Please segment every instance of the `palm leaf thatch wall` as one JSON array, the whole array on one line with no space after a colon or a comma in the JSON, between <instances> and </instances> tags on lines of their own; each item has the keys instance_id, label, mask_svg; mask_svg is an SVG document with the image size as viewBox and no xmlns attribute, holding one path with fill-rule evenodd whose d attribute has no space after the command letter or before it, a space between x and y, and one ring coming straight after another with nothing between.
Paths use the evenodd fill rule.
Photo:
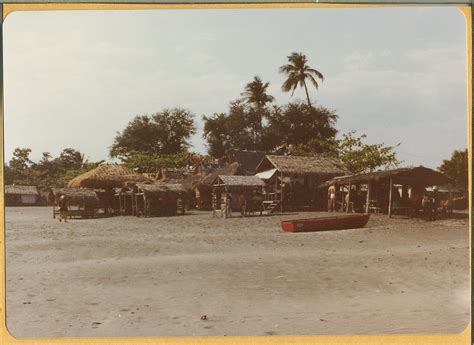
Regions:
<instances>
[{"instance_id":1,"label":"palm leaf thatch wall","mask_svg":"<svg viewBox=\"0 0 474 345\"><path fill-rule=\"evenodd\" d=\"M73 188L109 189L121 187L131 184L137 183L150 182L150 180L144 176L122 165L110 164L104 164L72 179L68 184L68 187Z\"/></svg>"}]
</instances>

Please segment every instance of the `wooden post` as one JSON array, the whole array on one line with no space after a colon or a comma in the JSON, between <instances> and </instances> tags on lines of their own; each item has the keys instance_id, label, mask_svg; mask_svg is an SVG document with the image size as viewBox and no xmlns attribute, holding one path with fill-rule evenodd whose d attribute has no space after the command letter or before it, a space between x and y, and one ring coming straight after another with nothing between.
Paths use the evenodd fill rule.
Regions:
<instances>
[{"instance_id":1,"label":"wooden post","mask_svg":"<svg viewBox=\"0 0 474 345\"><path fill-rule=\"evenodd\" d=\"M369 213L370 196L371 182L369 181L367 181L367 186L366 203L366 212L364 213Z\"/></svg>"},{"instance_id":2,"label":"wooden post","mask_svg":"<svg viewBox=\"0 0 474 345\"><path fill-rule=\"evenodd\" d=\"M283 173L281 173L281 182L280 186L281 190L281 194L280 199L281 199L280 204L280 211L283 212L283 202L284 198L283 187L284 182L283 179Z\"/></svg>"},{"instance_id":3,"label":"wooden post","mask_svg":"<svg viewBox=\"0 0 474 345\"><path fill-rule=\"evenodd\" d=\"M389 189L389 199L388 212L388 216L391 217L392 201L392 194L393 184L393 180L394 179L390 178Z\"/></svg>"},{"instance_id":4,"label":"wooden post","mask_svg":"<svg viewBox=\"0 0 474 345\"><path fill-rule=\"evenodd\" d=\"M349 212L349 208L351 196L351 190L352 186L351 182L349 182L348 189L346 210L347 214Z\"/></svg>"}]
</instances>

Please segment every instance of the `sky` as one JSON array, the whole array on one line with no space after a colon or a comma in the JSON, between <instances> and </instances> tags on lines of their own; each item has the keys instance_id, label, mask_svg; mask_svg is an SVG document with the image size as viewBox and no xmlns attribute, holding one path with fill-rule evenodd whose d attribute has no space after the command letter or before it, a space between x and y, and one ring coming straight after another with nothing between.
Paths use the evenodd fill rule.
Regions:
<instances>
[{"instance_id":1,"label":"sky","mask_svg":"<svg viewBox=\"0 0 474 345\"><path fill-rule=\"evenodd\" d=\"M268 91L280 105L296 99L305 100L304 90L297 90L293 96L280 90L285 76L277 72L292 52L303 52L307 57L309 65L323 73L325 77L318 90L310 87L311 101L337 111L339 136L352 130L367 134L367 143L401 144L395 149L404 166L424 166L436 168L457 149L466 149L468 138L466 23L464 15L455 7L358 8L348 9L247 9L233 10L215 9L124 11L66 11L14 12L7 17L4 28L5 142L5 160L9 161L16 146L32 148L32 161L39 160L43 152L49 152L55 157L66 147L78 148L90 161L111 160L108 153L115 137L134 116L154 113L169 107L184 107L194 112L198 131L191 141L195 152L206 153L206 144L202 137L202 116L227 111L229 102L238 98L246 85L257 75L270 83Z\"/></svg>"}]
</instances>

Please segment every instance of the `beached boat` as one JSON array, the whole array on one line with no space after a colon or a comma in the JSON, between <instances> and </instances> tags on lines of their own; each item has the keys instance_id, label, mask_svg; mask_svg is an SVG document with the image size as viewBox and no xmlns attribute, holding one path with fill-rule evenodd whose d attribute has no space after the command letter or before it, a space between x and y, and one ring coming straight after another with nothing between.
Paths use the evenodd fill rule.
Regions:
<instances>
[{"instance_id":1,"label":"beached boat","mask_svg":"<svg viewBox=\"0 0 474 345\"><path fill-rule=\"evenodd\" d=\"M350 214L346 215L342 215L326 217L302 219L290 220L285 220L281 221L281 226L284 231L291 232L300 232L323 231L333 230L352 229L364 227L368 222L370 215L368 214Z\"/></svg>"}]
</instances>

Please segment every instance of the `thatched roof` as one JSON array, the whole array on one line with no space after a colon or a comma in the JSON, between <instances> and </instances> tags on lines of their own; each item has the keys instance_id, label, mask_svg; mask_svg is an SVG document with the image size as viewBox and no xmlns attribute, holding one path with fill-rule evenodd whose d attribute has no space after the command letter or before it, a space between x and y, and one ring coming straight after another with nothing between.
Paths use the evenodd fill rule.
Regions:
<instances>
[{"instance_id":1,"label":"thatched roof","mask_svg":"<svg viewBox=\"0 0 474 345\"><path fill-rule=\"evenodd\" d=\"M136 186L139 190L143 191L146 194L157 194L172 193L176 193L185 192L186 191L182 185L180 184L166 184L162 183L152 184L137 183Z\"/></svg>"},{"instance_id":2,"label":"thatched roof","mask_svg":"<svg viewBox=\"0 0 474 345\"><path fill-rule=\"evenodd\" d=\"M104 164L81 175L74 178L68 183L68 187L75 188L105 188L103 189L121 187L131 183L149 182L149 179L144 176L133 171L125 166L113 164Z\"/></svg>"},{"instance_id":3,"label":"thatched roof","mask_svg":"<svg viewBox=\"0 0 474 345\"><path fill-rule=\"evenodd\" d=\"M81 188L52 188L50 194L49 200L52 201L56 198L61 195L65 195L68 200L70 204L74 205L75 204L80 204L84 203L90 205L96 205L99 201L97 194L94 190Z\"/></svg>"},{"instance_id":4,"label":"thatched roof","mask_svg":"<svg viewBox=\"0 0 474 345\"><path fill-rule=\"evenodd\" d=\"M440 185L454 182L445 175L437 171L421 166L418 167L410 167L365 173L336 177L326 182L320 186L321 188L326 187L334 183L338 184L357 183L363 183L369 181L388 181L392 178L393 183L409 184L412 185L414 184L426 187L427 186Z\"/></svg>"},{"instance_id":5,"label":"thatched roof","mask_svg":"<svg viewBox=\"0 0 474 345\"><path fill-rule=\"evenodd\" d=\"M259 172L269 170L273 168L277 169L280 173L302 175L308 174L329 175L344 175L350 173L346 167L338 160L333 158L319 157L291 156L267 155L258 166L255 171Z\"/></svg>"},{"instance_id":6,"label":"thatched roof","mask_svg":"<svg viewBox=\"0 0 474 345\"><path fill-rule=\"evenodd\" d=\"M211 186L214 182L217 176L222 175L230 176L235 175L239 172L239 163L237 162L233 162L235 163L232 163L217 169L211 173L203 177L200 182L205 185Z\"/></svg>"},{"instance_id":7,"label":"thatched roof","mask_svg":"<svg viewBox=\"0 0 474 345\"><path fill-rule=\"evenodd\" d=\"M191 171L187 168L160 168L157 173L157 175L156 180L160 182L169 183L179 183L183 181L189 176L191 175Z\"/></svg>"},{"instance_id":8,"label":"thatched roof","mask_svg":"<svg viewBox=\"0 0 474 345\"><path fill-rule=\"evenodd\" d=\"M231 160L238 163L240 167L240 173L243 175L254 175L257 167L265 156L265 152L261 151L250 151L234 150L230 150L229 153Z\"/></svg>"},{"instance_id":9,"label":"thatched roof","mask_svg":"<svg viewBox=\"0 0 474 345\"><path fill-rule=\"evenodd\" d=\"M36 186L27 186L17 185L13 184L15 185L5 185L5 195L39 195L38 191Z\"/></svg>"},{"instance_id":10,"label":"thatched roof","mask_svg":"<svg viewBox=\"0 0 474 345\"><path fill-rule=\"evenodd\" d=\"M234 187L263 187L265 184L263 180L256 176L236 176L218 175L214 181L213 185L222 185Z\"/></svg>"}]
</instances>

